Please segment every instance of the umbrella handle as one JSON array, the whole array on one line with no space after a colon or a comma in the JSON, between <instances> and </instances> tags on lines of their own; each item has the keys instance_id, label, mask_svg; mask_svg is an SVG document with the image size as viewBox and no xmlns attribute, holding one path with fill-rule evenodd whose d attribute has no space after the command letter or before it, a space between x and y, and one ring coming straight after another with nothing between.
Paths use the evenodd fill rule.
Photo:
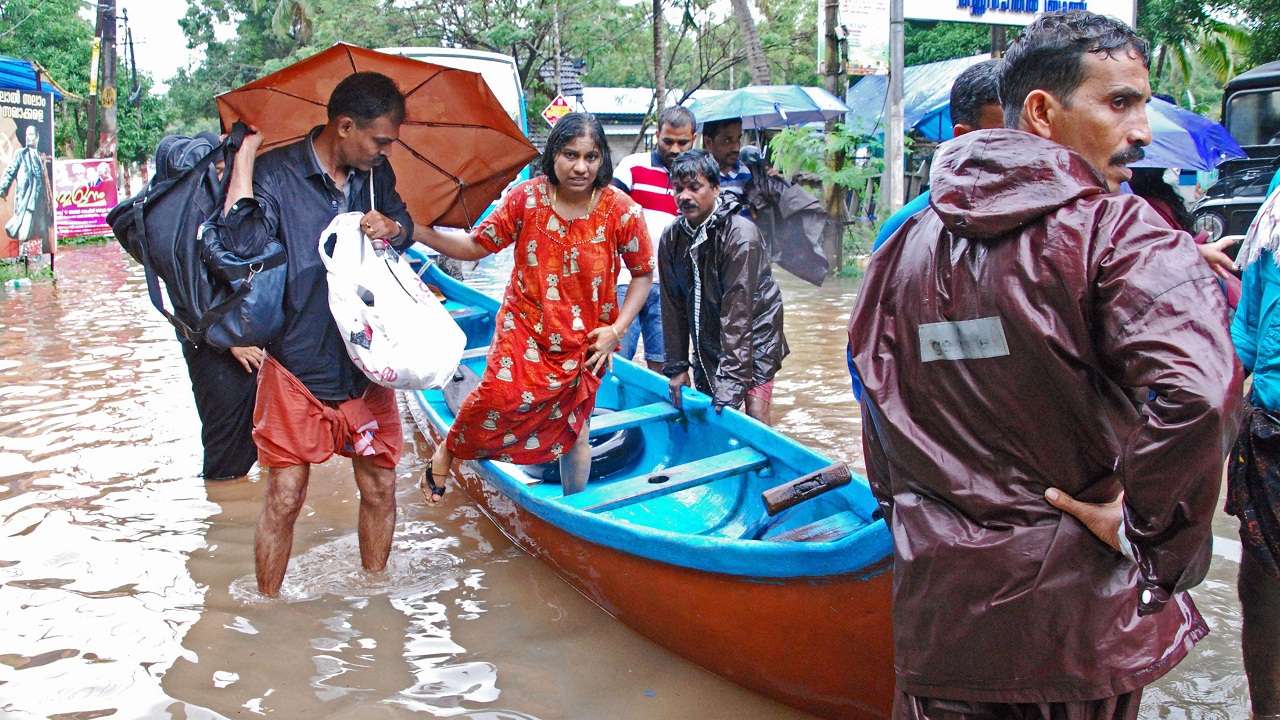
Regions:
<instances>
[{"instance_id":1,"label":"umbrella handle","mask_svg":"<svg viewBox=\"0 0 1280 720\"><path fill-rule=\"evenodd\" d=\"M225 142L225 147L229 154L234 154L240 147L249 131L248 127L241 121L236 121L233 126L231 131Z\"/></svg>"}]
</instances>

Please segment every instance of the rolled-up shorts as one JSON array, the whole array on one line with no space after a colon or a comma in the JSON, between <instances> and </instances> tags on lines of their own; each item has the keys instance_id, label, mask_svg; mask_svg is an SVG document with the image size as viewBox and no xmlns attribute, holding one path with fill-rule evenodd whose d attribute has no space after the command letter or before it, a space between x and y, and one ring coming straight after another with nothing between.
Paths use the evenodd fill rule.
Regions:
<instances>
[{"instance_id":1,"label":"rolled-up shorts","mask_svg":"<svg viewBox=\"0 0 1280 720\"><path fill-rule=\"evenodd\" d=\"M993 703L957 701L915 696L898 691L895 696L892 720L1137 720L1141 702L1142 688L1126 694L1095 700L1048 703Z\"/></svg>"},{"instance_id":2,"label":"rolled-up shorts","mask_svg":"<svg viewBox=\"0 0 1280 720\"><path fill-rule=\"evenodd\" d=\"M367 457L378 467L395 468L404 447L398 407L393 390L371 383L362 396L337 403L320 401L294 376L272 357L267 356L260 370L254 417L253 439L258 449L258 464L269 468L323 463L335 454L351 457Z\"/></svg>"},{"instance_id":3,"label":"rolled-up shorts","mask_svg":"<svg viewBox=\"0 0 1280 720\"><path fill-rule=\"evenodd\" d=\"M765 402L771 402L774 383L773 379L770 380L760 385L751 388L746 392L747 396L761 400Z\"/></svg>"}]
</instances>

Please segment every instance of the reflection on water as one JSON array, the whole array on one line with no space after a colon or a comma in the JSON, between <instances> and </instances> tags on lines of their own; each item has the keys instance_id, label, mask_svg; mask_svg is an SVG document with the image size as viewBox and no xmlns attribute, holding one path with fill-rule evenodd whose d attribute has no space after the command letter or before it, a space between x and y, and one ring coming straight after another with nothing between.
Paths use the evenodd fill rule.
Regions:
<instances>
[{"instance_id":1,"label":"reflection on water","mask_svg":"<svg viewBox=\"0 0 1280 720\"><path fill-rule=\"evenodd\" d=\"M0 715L17 718L170 717L453 717L492 720L539 718L798 718L804 715L727 683L655 646L616 622L516 548L457 491L438 509L425 508L414 485L427 449L412 435L398 473L400 515L388 571L372 577L359 568L355 534L356 500L348 463L338 458L314 470L281 600L267 601L254 592L251 543L264 477L205 485L199 478L198 426L181 357L171 330L149 305L139 269L111 245L65 252L58 260L60 284L0 293L0 611L8 628L0 642ZM781 272L792 355L775 387L775 416L781 429L833 456L860 464L859 428L844 366L844 328L857 286L844 280L814 289ZM1143 717L1222 718L1242 716L1245 698L1239 655L1233 562L1219 557L1208 582L1195 594L1214 631L1185 664L1149 691ZM510 262L500 257L477 270L475 284L498 293ZM1215 534L1234 538L1234 519L1217 518Z\"/></svg>"}]
</instances>

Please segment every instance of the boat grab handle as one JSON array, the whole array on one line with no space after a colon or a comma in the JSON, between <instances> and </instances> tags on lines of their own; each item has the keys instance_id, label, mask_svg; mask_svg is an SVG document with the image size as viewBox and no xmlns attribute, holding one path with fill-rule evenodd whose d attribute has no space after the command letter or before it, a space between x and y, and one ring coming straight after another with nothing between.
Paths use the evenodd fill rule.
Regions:
<instances>
[{"instance_id":1,"label":"boat grab handle","mask_svg":"<svg viewBox=\"0 0 1280 720\"><path fill-rule=\"evenodd\" d=\"M791 507L849 483L853 477L849 468L845 463L836 463L820 470L763 491L761 496L769 515L773 516Z\"/></svg>"}]
</instances>

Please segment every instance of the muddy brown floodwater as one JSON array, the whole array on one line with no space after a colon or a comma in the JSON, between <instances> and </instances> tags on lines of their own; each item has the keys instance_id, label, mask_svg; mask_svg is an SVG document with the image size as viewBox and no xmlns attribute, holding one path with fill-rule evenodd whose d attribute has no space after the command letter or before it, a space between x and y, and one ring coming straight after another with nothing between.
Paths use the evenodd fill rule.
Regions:
<instances>
[{"instance_id":1,"label":"muddy brown floodwater","mask_svg":"<svg viewBox=\"0 0 1280 720\"><path fill-rule=\"evenodd\" d=\"M199 479L199 431L184 365L172 331L148 303L140 269L113 245L67 250L58 259L59 283L0 293L0 618L0 715L7 718L243 718L392 718L422 716L484 719L557 718L799 718L807 716L727 682L669 653L616 622L503 537L460 492L450 493L440 508L425 508L414 485L426 450L406 419L407 452L398 469L400 512L390 568L382 577L368 577L359 569L355 533L356 498L347 461L333 460L314 471L281 601L264 601L253 590L251 537L265 478L256 471L246 480L206 484ZM775 416L782 431L829 454L860 465L859 427L844 365L844 327L857 285L842 280L814 289L781 272L792 354L775 388ZM1248 714L1238 646L1239 612L1233 587L1238 549L1233 518L1218 517L1215 567L1194 595L1214 631L1177 670L1147 692L1143 718L1242 718ZM493 291L506 277L501 260L476 270L475 283Z\"/></svg>"}]
</instances>

